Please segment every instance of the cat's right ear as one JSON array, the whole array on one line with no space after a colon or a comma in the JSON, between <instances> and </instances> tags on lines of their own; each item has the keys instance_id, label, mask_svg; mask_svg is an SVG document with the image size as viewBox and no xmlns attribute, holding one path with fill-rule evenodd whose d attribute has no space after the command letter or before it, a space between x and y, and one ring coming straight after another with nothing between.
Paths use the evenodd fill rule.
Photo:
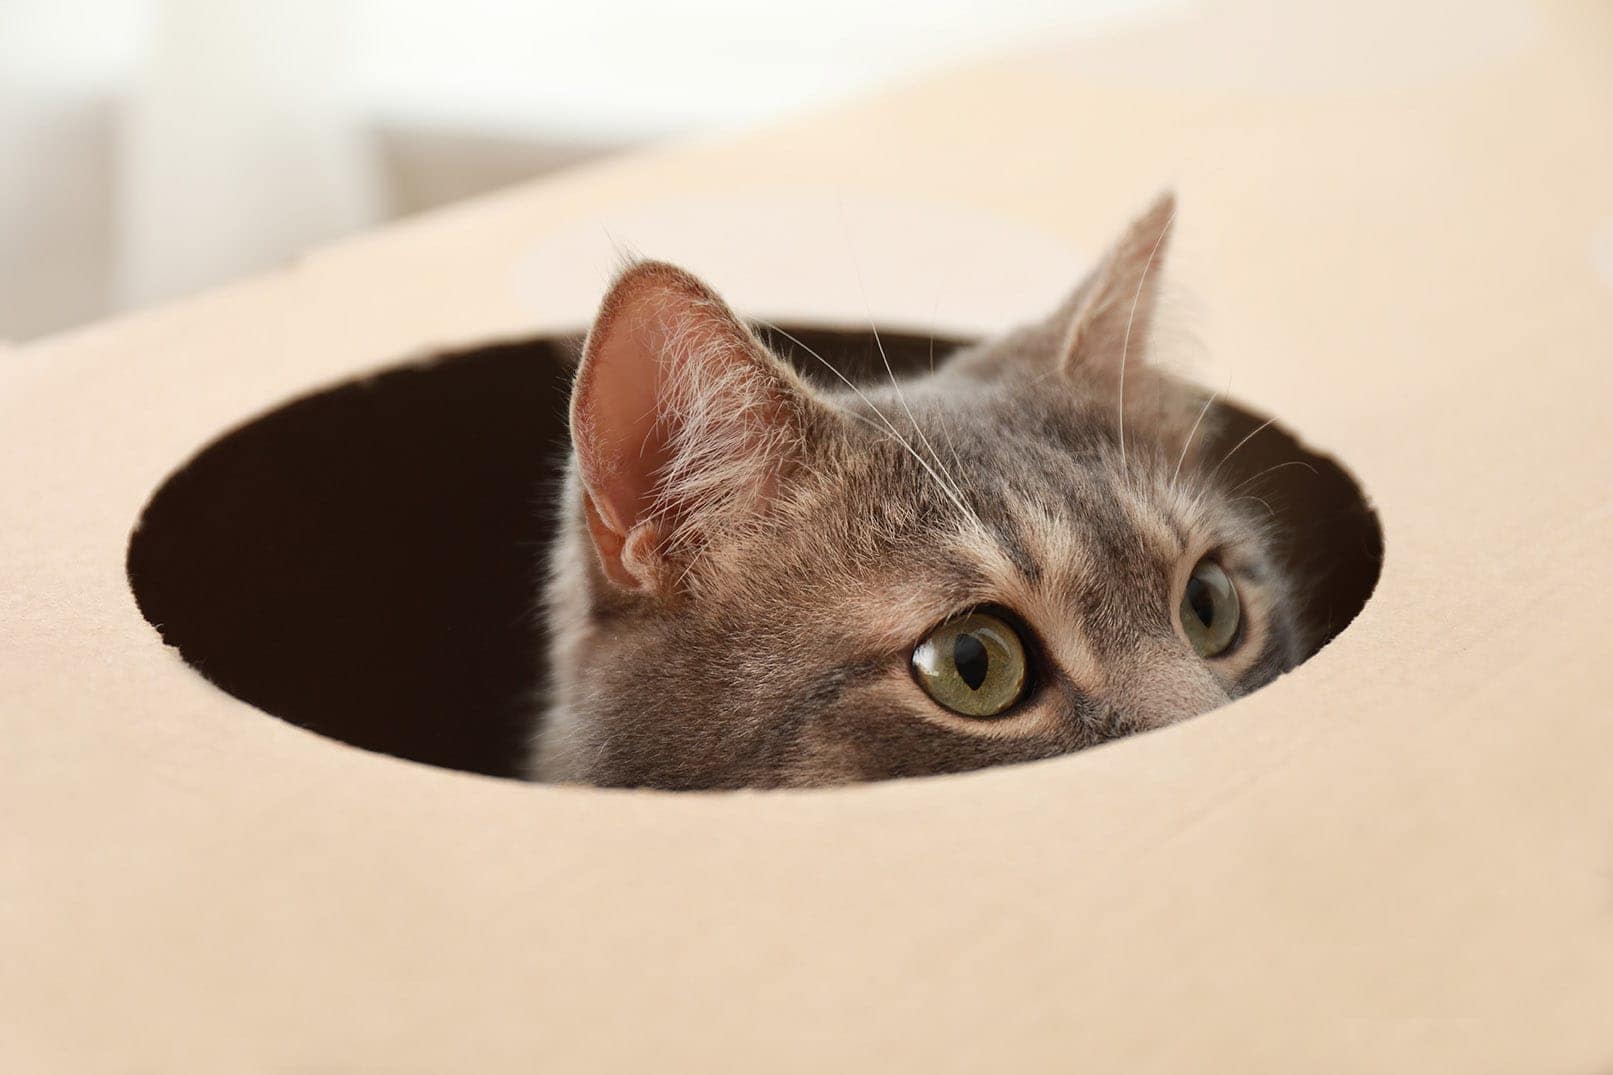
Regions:
<instances>
[{"instance_id":1,"label":"cat's right ear","mask_svg":"<svg viewBox=\"0 0 1613 1075\"><path fill-rule=\"evenodd\" d=\"M1176 213L1175 196L1167 191L1128 226L1097 267L1055 315L1054 324L1062 327L1063 337L1056 359L1064 369L1082 370L1103 380L1116 380L1144 364L1153 327L1166 248Z\"/></svg>"},{"instance_id":2,"label":"cat's right ear","mask_svg":"<svg viewBox=\"0 0 1613 1075\"><path fill-rule=\"evenodd\" d=\"M641 262L623 271L607 294L585 344L571 399L571 434L580 474L587 525L605 576L619 588L653 594L668 592L701 547L766 511L781 481L799 460L810 431L828 411L792 370L769 352L714 293L692 276L666 263Z\"/></svg>"},{"instance_id":3,"label":"cat's right ear","mask_svg":"<svg viewBox=\"0 0 1613 1075\"><path fill-rule=\"evenodd\" d=\"M1050 317L980 347L963 350L951 364L959 371L987 378L1010 372L1030 371L1039 376L1050 367L1101 386L1123 384L1125 376L1136 376L1146 364L1166 249L1176 210L1174 196L1166 192L1129 225L1093 270Z\"/></svg>"}]
</instances>

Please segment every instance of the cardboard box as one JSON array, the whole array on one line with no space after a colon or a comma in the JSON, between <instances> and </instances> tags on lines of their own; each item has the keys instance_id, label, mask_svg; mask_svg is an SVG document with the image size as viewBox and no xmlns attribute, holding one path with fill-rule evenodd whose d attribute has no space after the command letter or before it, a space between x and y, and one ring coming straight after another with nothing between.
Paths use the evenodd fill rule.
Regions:
<instances>
[{"instance_id":1,"label":"cardboard box","mask_svg":"<svg viewBox=\"0 0 1613 1075\"><path fill-rule=\"evenodd\" d=\"M1602 7L1492 4L1443 15L1368 5L1328 13L1245 6L1188 16L1099 45L1039 48L746 138L624 157L325 249L274 275L19 350L0 361L0 942L0 1063L6 1071L585 1070L1593 1071L1613 1063L1613 777L1607 392L1613 337L1613 21ZM615 237L704 273L745 312L850 327L982 331L1040 311L1133 208L1166 183L1182 195L1174 276L1199 306L1191 321L1235 397L1340 462L1369 498L1383 527L1382 577L1356 620L1302 669L1210 716L1059 760L959 776L806 793L654 794L533 786L357 749L268 715L199 675L141 613L139 541L189 540L196 576L165 575L175 609L232 608L236 639L203 622L192 637L329 713L341 691L395 744L370 688L444 649L365 646L358 637L390 609L443 600L444 565L387 552L421 535L379 518L369 536L396 606L349 605L336 621L327 589L263 593L284 608L308 601L310 631L353 639L350 683L338 652L313 672L295 634L246 631L242 549L195 539L276 497L309 510L351 500L318 480L363 447L363 421L303 422L329 400L404 409L425 424L371 455L443 474L441 417L513 405L442 371L540 360L530 346L339 388L422 355L575 330L592 311ZM165 537L153 497L205 479L197 452L235 429L233 472L214 473ZM484 443L470 464L532 466L513 441ZM516 507L499 500L466 526L495 531Z\"/></svg>"}]
</instances>

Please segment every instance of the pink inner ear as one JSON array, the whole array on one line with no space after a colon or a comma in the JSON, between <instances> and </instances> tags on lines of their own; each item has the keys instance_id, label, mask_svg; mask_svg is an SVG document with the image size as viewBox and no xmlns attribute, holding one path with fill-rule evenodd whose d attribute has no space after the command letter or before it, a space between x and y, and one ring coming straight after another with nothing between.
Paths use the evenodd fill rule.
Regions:
<instances>
[{"instance_id":1,"label":"pink inner ear","mask_svg":"<svg viewBox=\"0 0 1613 1075\"><path fill-rule=\"evenodd\" d=\"M573 398L572 415L573 439L585 485L603 521L615 532L624 536L649 514L655 499L655 477L668 462L670 432L661 419L659 403L668 338L665 316L676 297L672 290L655 282L625 279L610 296L591 335Z\"/></svg>"},{"instance_id":2,"label":"pink inner ear","mask_svg":"<svg viewBox=\"0 0 1613 1075\"><path fill-rule=\"evenodd\" d=\"M587 342L572 401L572 438L591 511L590 526L606 569L640 587L654 588L658 561L721 531L727 523L754 515L769 500L786 445L794 443L808 398L788 370L758 342L720 300L690 275L663 263L642 263L622 275L607 297Z\"/></svg>"}]
</instances>

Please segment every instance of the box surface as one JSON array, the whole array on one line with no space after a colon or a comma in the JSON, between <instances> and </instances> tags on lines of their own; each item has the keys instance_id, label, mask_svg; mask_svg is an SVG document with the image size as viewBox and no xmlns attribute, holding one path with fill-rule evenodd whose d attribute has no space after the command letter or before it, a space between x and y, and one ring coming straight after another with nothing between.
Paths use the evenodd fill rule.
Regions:
<instances>
[{"instance_id":1,"label":"box surface","mask_svg":"<svg viewBox=\"0 0 1613 1075\"><path fill-rule=\"evenodd\" d=\"M1329 14L1236 6L1079 48L1046 46L744 139L625 157L322 250L283 271L172 306L22 348L0 361L0 1013L0 1065L7 1070L596 1070L1595 1071L1613 1064L1613 685L1607 407L1613 339L1613 20L1600 5L1492 5L1445 17L1369 5ZM807 793L647 794L524 785L360 751L272 718L210 685L141 617L124 570L131 529L156 488L207 442L287 400L432 351L582 324L604 281L582 232L627 224L642 253L686 259L747 312L901 324L988 328L1037 313L1129 212L1165 183L1182 194L1174 277L1197 299L1199 334L1236 394L1343 462L1370 497L1384 529L1382 578L1358 620L1302 669L1208 717L1059 760L966 775ZM855 291L824 230L835 205L865 278ZM770 247L745 229L771 210L798 223ZM948 257L967 285L938 313Z\"/></svg>"}]
</instances>

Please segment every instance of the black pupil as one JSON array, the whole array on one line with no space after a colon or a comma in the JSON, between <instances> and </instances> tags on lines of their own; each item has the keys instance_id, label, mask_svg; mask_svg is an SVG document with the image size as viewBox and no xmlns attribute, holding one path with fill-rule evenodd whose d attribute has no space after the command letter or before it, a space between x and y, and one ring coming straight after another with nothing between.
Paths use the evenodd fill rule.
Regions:
<instances>
[{"instance_id":1,"label":"black pupil","mask_svg":"<svg viewBox=\"0 0 1613 1075\"><path fill-rule=\"evenodd\" d=\"M1190 607L1205 627L1211 626L1215 617L1215 607L1213 594L1211 588L1196 576L1190 578L1187 585L1187 597Z\"/></svg>"},{"instance_id":2,"label":"black pupil","mask_svg":"<svg viewBox=\"0 0 1613 1075\"><path fill-rule=\"evenodd\" d=\"M972 634L960 634L955 639L953 649L953 660L958 673L971 690L978 690L986 679L990 660L985 646Z\"/></svg>"}]
</instances>

